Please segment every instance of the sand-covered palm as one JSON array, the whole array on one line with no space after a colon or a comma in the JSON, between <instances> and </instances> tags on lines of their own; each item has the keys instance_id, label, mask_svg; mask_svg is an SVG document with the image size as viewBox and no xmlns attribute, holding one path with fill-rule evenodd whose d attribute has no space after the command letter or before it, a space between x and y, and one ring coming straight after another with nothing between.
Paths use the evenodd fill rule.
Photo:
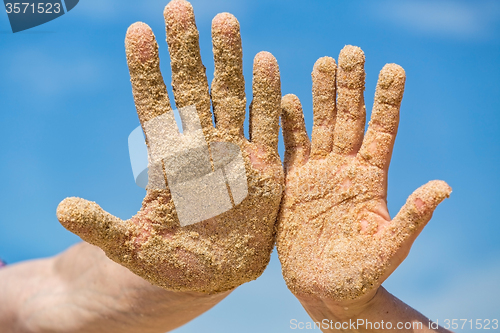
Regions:
<instances>
[{"instance_id":1,"label":"sand-covered palm","mask_svg":"<svg viewBox=\"0 0 500 333\"><path fill-rule=\"evenodd\" d=\"M416 190L409 198L398 214L391 220L387 208L387 173L399 119L399 110L405 84L405 71L397 64L387 64L380 73L370 124L365 135L365 109L363 96L365 76L363 52L358 47L347 46L340 52L338 70L334 59L327 57L319 59L312 70L314 124L311 144L306 133L300 101L293 94L282 98L282 116L286 153L285 160L286 186L278 222L277 247L284 277L289 288L295 295L325 297L336 301L355 300L374 291L405 258L415 238L430 219L435 208L452 191L444 181L432 181Z\"/></svg>"},{"instance_id":2,"label":"sand-covered palm","mask_svg":"<svg viewBox=\"0 0 500 333\"><path fill-rule=\"evenodd\" d=\"M230 142L238 146L242 153L248 181L248 194L243 201L230 210L201 222L181 227L170 190L148 190L141 209L132 219L123 221L102 210L97 204L78 198L66 198L58 207L57 214L62 225L86 241L102 248L109 257L154 284L169 290L213 293L232 289L261 275L269 261L274 241L274 226L282 193L283 173L277 149L281 92L278 65L271 53L261 52L254 59L253 100L250 112L250 141L244 137L243 126L246 104L242 66L242 54L239 23L232 15L225 13L217 15L212 22L212 34L215 65L214 78L210 92L200 55L197 30L192 6L184 0L174 0L167 5L164 12L172 72L172 84L177 108L195 105L205 138L207 142ZM151 29L145 23L135 23L128 29L125 42L127 58L138 116L143 128L146 122L172 110L159 66L158 47ZM215 128L212 123L211 102L215 113Z\"/></svg>"}]
</instances>

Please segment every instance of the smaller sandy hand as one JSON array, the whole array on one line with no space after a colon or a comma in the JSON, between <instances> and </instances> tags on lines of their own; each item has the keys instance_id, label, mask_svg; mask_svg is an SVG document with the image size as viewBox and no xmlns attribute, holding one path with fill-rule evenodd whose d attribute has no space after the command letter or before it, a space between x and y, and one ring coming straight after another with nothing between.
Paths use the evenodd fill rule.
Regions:
<instances>
[{"instance_id":1,"label":"smaller sandy hand","mask_svg":"<svg viewBox=\"0 0 500 333\"><path fill-rule=\"evenodd\" d=\"M387 64L380 72L372 115L368 130L365 135L365 109L363 95L365 81L364 54L358 47L347 46L340 52L338 70L334 59L327 57L321 58L316 63L312 72L314 121L311 144L307 136L300 101L293 94L282 98L282 116L286 153L285 159L286 187L278 222L277 247L284 277L290 290L297 296L327 297L337 302L369 298L406 257L413 242L429 220L436 206L451 193L450 187L444 181L432 181L416 190L394 218L390 218L387 208L387 174L399 120L399 110L404 88L405 74L404 69L395 64Z\"/></svg>"}]
</instances>

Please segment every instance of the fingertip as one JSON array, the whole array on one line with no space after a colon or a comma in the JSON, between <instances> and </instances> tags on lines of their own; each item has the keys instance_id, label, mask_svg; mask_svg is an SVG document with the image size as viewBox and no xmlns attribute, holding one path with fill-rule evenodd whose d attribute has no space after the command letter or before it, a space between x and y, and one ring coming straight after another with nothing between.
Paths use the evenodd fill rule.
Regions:
<instances>
[{"instance_id":1,"label":"fingertip","mask_svg":"<svg viewBox=\"0 0 500 333\"><path fill-rule=\"evenodd\" d=\"M254 82L254 93L267 95L267 98L272 98L274 101L276 96L278 104L281 99L281 88L279 68L276 58L269 52L265 51L261 51L255 56L253 68Z\"/></svg>"},{"instance_id":2,"label":"fingertip","mask_svg":"<svg viewBox=\"0 0 500 333\"><path fill-rule=\"evenodd\" d=\"M239 22L235 16L229 13L225 12L224 13L220 13L216 15L212 21L212 30L221 32L225 34L238 32L239 30Z\"/></svg>"},{"instance_id":3,"label":"fingertip","mask_svg":"<svg viewBox=\"0 0 500 333\"><path fill-rule=\"evenodd\" d=\"M269 52L265 51L261 51L255 56L254 61L254 74L257 78L261 78L263 76L271 79L270 83L274 82L279 84L279 67L276 58Z\"/></svg>"},{"instance_id":4,"label":"fingertip","mask_svg":"<svg viewBox=\"0 0 500 333\"><path fill-rule=\"evenodd\" d=\"M436 208L444 199L448 198L451 192L451 188L446 182L439 180L430 181L416 190L412 196L413 197L411 200L415 208L416 208L420 215L425 216L432 213Z\"/></svg>"},{"instance_id":5,"label":"fingertip","mask_svg":"<svg viewBox=\"0 0 500 333\"><path fill-rule=\"evenodd\" d=\"M297 118L303 117L302 108L301 102L297 96L293 94L288 94L283 96L281 100L281 114L283 125L283 130L286 131L290 129L289 127L297 126Z\"/></svg>"},{"instance_id":6,"label":"fingertip","mask_svg":"<svg viewBox=\"0 0 500 333\"><path fill-rule=\"evenodd\" d=\"M396 64L392 63L384 66L380 72L379 77L379 82L378 84L381 88L386 89L393 87L397 89L399 88L403 88L405 83L406 75L404 69L400 66Z\"/></svg>"},{"instance_id":7,"label":"fingertip","mask_svg":"<svg viewBox=\"0 0 500 333\"><path fill-rule=\"evenodd\" d=\"M290 109L291 107L296 106L301 104L299 98L294 94L288 94L284 96L283 95L281 102L282 107L286 109Z\"/></svg>"},{"instance_id":8,"label":"fingertip","mask_svg":"<svg viewBox=\"0 0 500 333\"><path fill-rule=\"evenodd\" d=\"M186 24L190 22L194 17L194 13L192 5L188 1L184 0L172 0L165 6L164 11L164 17L167 24L167 27L171 25L175 22L177 23Z\"/></svg>"},{"instance_id":9,"label":"fingertip","mask_svg":"<svg viewBox=\"0 0 500 333\"><path fill-rule=\"evenodd\" d=\"M390 73L393 77L404 78L406 77L405 71L402 66L399 65L394 63L388 63L382 68L381 72L386 73Z\"/></svg>"},{"instance_id":10,"label":"fingertip","mask_svg":"<svg viewBox=\"0 0 500 333\"><path fill-rule=\"evenodd\" d=\"M326 56L318 59L315 63L313 67L313 74L316 72L334 74L336 71L337 66L335 61L332 57Z\"/></svg>"},{"instance_id":11,"label":"fingertip","mask_svg":"<svg viewBox=\"0 0 500 333\"><path fill-rule=\"evenodd\" d=\"M152 33L152 29L150 28L148 24L147 24L143 22L139 21L132 24L131 24L127 30L126 37L128 39L132 38L136 38L144 35L145 34Z\"/></svg>"},{"instance_id":12,"label":"fingertip","mask_svg":"<svg viewBox=\"0 0 500 333\"><path fill-rule=\"evenodd\" d=\"M261 52L257 53L254 59L254 65L257 64L266 64L269 66L277 66L277 61L276 59L270 52L266 51L259 51Z\"/></svg>"},{"instance_id":13,"label":"fingertip","mask_svg":"<svg viewBox=\"0 0 500 333\"><path fill-rule=\"evenodd\" d=\"M164 14L166 13L170 14L173 13L177 13L181 14L189 12L193 8L190 2L189 2L185 0L172 0L165 6L164 10Z\"/></svg>"},{"instance_id":14,"label":"fingertip","mask_svg":"<svg viewBox=\"0 0 500 333\"><path fill-rule=\"evenodd\" d=\"M59 203L56 212L58 219L61 221L71 220L73 218L74 214L71 213L76 209L77 210L80 205L80 201L84 199L82 199L77 197L67 197Z\"/></svg>"},{"instance_id":15,"label":"fingertip","mask_svg":"<svg viewBox=\"0 0 500 333\"><path fill-rule=\"evenodd\" d=\"M283 96L281 102L281 112L283 133L286 138L291 133L300 131L305 133L305 126L302 108L301 102L297 96L293 94L288 94Z\"/></svg>"},{"instance_id":16,"label":"fingertip","mask_svg":"<svg viewBox=\"0 0 500 333\"><path fill-rule=\"evenodd\" d=\"M365 61L365 56L363 51L359 47L350 45L346 45L340 52L338 61L341 68L346 71L351 71L357 67L364 65Z\"/></svg>"},{"instance_id":17,"label":"fingertip","mask_svg":"<svg viewBox=\"0 0 500 333\"><path fill-rule=\"evenodd\" d=\"M231 61L231 58L240 60L242 59L241 52L241 45L240 26L238 20L231 13L218 13L212 21L212 41L214 48L214 57L218 56L224 58L224 62ZM238 56L234 57L232 55L235 51Z\"/></svg>"},{"instance_id":18,"label":"fingertip","mask_svg":"<svg viewBox=\"0 0 500 333\"><path fill-rule=\"evenodd\" d=\"M95 245L99 246L104 249L113 247L117 245L117 241L123 238L125 233L125 226L122 220L104 211L99 205L94 202L75 197L70 197L65 199L58 205L56 213L58 219L63 226L68 230L80 236L83 240Z\"/></svg>"},{"instance_id":19,"label":"fingertip","mask_svg":"<svg viewBox=\"0 0 500 333\"><path fill-rule=\"evenodd\" d=\"M452 191L452 189L445 181L441 180L433 180L428 183L429 188L435 193L436 193L438 198L442 198L441 201L449 197Z\"/></svg>"},{"instance_id":20,"label":"fingertip","mask_svg":"<svg viewBox=\"0 0 500 333\"><path fill-rule=\"evenodd\" d=\"M127 30L125 41L126 53L129 60L129 64L133 65L137 63L144 63L157 58L157 43L153 31L146 23L140 22L136 22L130 26Z\"/></svg>"},{"instance_id":21,"label":"fingertip","mask_svg":"<svg viewBox=\"0 0 500 333\"><path fill-rule=\"evenodd\" d=\"M57 217L60 223L67 229L73 232L76 232L82 229L83 226L88 224L89 220L89 216L95 215L96 211L101 210L101 209L96 203L85 200L81 198L75 197L68 197L63 200L58 206L56 212Z\"/></svg>"},{"instance_id":22,"label":"fingertip","mask_svg":"<svg viewBox=\"0 0 500 333\"><path fill-rule=\"evenodd\" d=\"M353 99L343 91L339 91L339 97L337 103L341 110L347 107L346 111L351 112L350 110L349 101L360 104L359 107L363 104L362 98L362 94L364 90L365 82L365 72L364 70L365 56L362 50L358 47L350 45L346 45L341 51L339 55L338 63L337 86L340 88L345 88L358 91L356 99ZM362 137L362 132L364 129L364 113L362 114L354 116L361 120L356 129L357 138Z\"/></svg>"},{"instance_id":23,"label":"fingertip","mask_svg":"<svg viewBox=\"0 0 500 333\"><path fill-rule=\"evenodd\" d=\"M377 84L375 95L375 103L386 104L391 105L396 107L398 111L403 97L406 77L404 69L400 66L396 64L386 64L380 72Z\"/></svg>"}]
</instances>

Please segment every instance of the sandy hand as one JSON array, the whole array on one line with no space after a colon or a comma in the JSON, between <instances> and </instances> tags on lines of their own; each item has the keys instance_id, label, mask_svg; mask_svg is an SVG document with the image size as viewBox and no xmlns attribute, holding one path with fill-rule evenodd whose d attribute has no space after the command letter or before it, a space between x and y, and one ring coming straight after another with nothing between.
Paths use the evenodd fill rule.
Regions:
<instances>
[{"instance_id":1,"label":"sandy hand","mask_svg":"<svg viewBox=\"0 0 500 333\"><path fill-rule=\"evenodd\" d=\"M271 53L261 52L254 58L253 83L253 100L250 112L250 141L244 138L243 126L246 104L242 66L242 54L239 23L232 15L225 13L217 15L212 22L212 33L215 68L214 78L210 92L199 50L198 33L191 4L183 0L174 0L167 5L164 12L172 72L172 84L176 105L179 109L195 105L206 142L229 142L240 148L244 162L248 184L248 196L233 208L215 217L181 228L170 190L149 189L138 214L129 220L123 221L102 210L97 204L78 198L67 198L58 206L57 215L62 225L86 241L102 248L109 257L154 284L169 290L211 293L229 290L260 276L269 261L274 241L274 225L281 197L283 173L277 149L281 91L278 65ZM164 82L160 72L157 43L151 30L145 23L135 23L128 29L125 44L136 108L143 128L148 121L172 111ZM210 107L212 101L216 122L214 129Z\"/></svg>"},{"instance_id":2,"label":"sandy hand","mask_svg":"<svg viewBox=\"0 0 500 333\"><path fill-rule=\"evenodd\" d=\"M284 277L289 288L295 295L325 297L338 301L355 300L374 293L381 284L405 258L414 240L429 220L436 206L450 194L451 188L443 181L432 181L416 190L394 218L390 219L386 202L388 169L399 120L399 110L404 90L405 74L404 69L395 64L387 64L380 72L372 115L368 130L365 135L365 109L363 96L365 76L364 67L364 53L357 47L347 46L340 52L338 70L334 59L327 57L321 58L316 63L312 72L314 121L311 144L307 136L300 101L293 94L282 98L282 116L286 153L285 158L286 188L278 222L277 247Z\"/></svg>"}]
</instances>

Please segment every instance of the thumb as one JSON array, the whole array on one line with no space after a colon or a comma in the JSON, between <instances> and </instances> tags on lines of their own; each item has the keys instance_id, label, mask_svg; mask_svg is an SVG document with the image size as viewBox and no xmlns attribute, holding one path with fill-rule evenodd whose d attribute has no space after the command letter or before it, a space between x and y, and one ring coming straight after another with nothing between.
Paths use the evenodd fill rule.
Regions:
<instances>
[{"instance_id":1,"label":"thumb","mask_svg":"<svg viewBox=\"0 0 500 333\"><path fill-rule=\"evenodd\" d=\"M414 240L430 220L435 209L445 198L448 198L451 192L451 188L446 182L439 180L434 180L420 187L409 196L405 204L394 218L388 231L395 237L399 244L408 239Z\"/></svg>"},{"instance_id":2,"label":"thumb","mask_svg":"<svg viewBox=\"0 0 500 333\"><path fill-rule=\"evenodd\" d=\"M84 199L74 197L70 197L63 200L57 207L57 217L60 223L68 230L78 235L85 241L89 243L101 247L106 253L124 242L126 234L126 227L125 222L103 210L99 205L94 202L88 201Z\"/></svg>"}]
</instances>

